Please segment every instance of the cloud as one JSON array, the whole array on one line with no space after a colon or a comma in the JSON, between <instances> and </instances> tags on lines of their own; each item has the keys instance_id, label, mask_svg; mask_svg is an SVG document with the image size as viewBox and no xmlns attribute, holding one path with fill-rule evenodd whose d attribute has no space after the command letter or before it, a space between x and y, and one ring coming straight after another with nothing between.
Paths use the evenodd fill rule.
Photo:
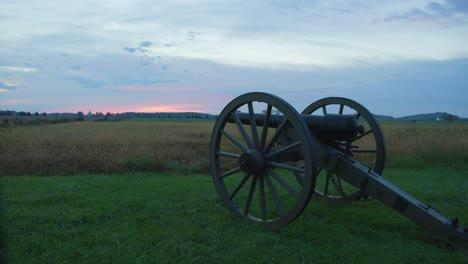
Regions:
<instances>
[{"instance_id":1,"label":"cloud","mask_svg":"<svg viewBox=\"0 0 468 264\"><path fill-rule=\"evenodd\" d=\"M79 64L75 64L75 65L70 66L70 69L77 71L81 69L81 66Z\"/></svg>"},{"instance_id":2,"label":"cloud","mask_svg":"<svg viewBox=\"0 0 468 264\"><path fill-rule=\"evenodd\" d=\"M149 41L144 41L140 43L140 47L148 47L152 45L153 43Z\"/></svg>"},{"instance_id":3,"label":"cloud","mask_svg":"<svg viewBox=\"0 0 468 264\"><path fill-rule=\"evenodd\" d=\"M453 12L460 13L468 13L468 1L458 0L446 0L447 5Z\"/></svg>"},{"instance_id":4,"label":"cloud","mask_svg":"<svg viewBox=\"0 0 468 264\"><path fill-rule=\"evenodd\" d=\"M0 101L1 104L15 106L19 104L23 104L27 105L33 103L33 100L29 99L10 99L8 100Z\"/></svg>"},{"instance_id":5,"label":"cloud","mask_svg":"<svg viewBox=\"0 0 468 264\"><path fill-rule=\"evenodd\" d=\"M138 49L134 48L125 47L122 49L130 53L133 53Z\"/></svg>"},{"instance_id":6,"label":"cloud","mask_svg":"<svg viewBox=\"0 0 468 264\"><path fill-rule=\"evenodd\" d=\"M0 91L4 90L5 91L12 91L16 90L19 86L14 85L10 85L0 82Z\"/></svg>"},{"instance_id":7,"label":"cloud","mask_svg":"<svg viewBox=\"0 0 468 264\"><path fill-rule=\"evenodd\" d=\"M20 67L4 66L0 66L0 71L6 71L23 72L35 72L39 69L36 68L28 67Z\"/></svg>"},{"instance_id":8,"label":"cloud","mask_svg":"<svg viewBox=\"0 0 468 264\"><path fill-rule=\"evenodd\" d=\"M6 17L0 24L0 80L7 86L22 85L15 91L1 87L0 101L12 97L34 99L37 109L85 104L98 106L110 102L117 107L127 103L138 105L145 100L149 102L141 105L183 103L182 98L211 107L209 111L216 113L232 98L248 91L267 91L283 96L300 108L323 96L352 96L360 101L369 97L369 102L387 102L394 94L388 93L386 99L378 94L401 87L402 92L413 87L408 72L422 71L421 66L417 65L404 71L388 70L384 65L398 65L413 61L421 61L425 64L468 58L467 34L468 24L468 1L457 0L341 1L283 1L277 0L249 1L240 5L232 0L220 1L210 0L202 4L194 0L160 1L155 5L151 0L131 1L115 1L111 5L106 1L81 0L73 4L48 0L41 1L15 0L14 2L0 1L0 15ZM397 85L387 86L375 78L383 72L394 73L392 80ZM393 114L399 107L386 109L378 108L379 112ZM455 76L466 83L466 66L463 73ZM191 87L194 91L179 92L176 87ZM453 64L447 64L443 71L453 71ZM374 17L380 17L377 24L368 23ZM458 98L467 93L459 87ZM138 87L135 89L114 89L120 87ZM213 100L213 95L227 99ZM167 92L159 91L160 87L168 88ZM465 102L456 105L466 106Z\"/></svg>"},{"instance_id":9,"label":"cloud","mask_svg":"<svg viewBox=\"0 0 468 264\"><path fill-rule=\"evenodd\" d=\"M187 33L187 41L192 41L196 39L196 36L200 35L201 33L199 32L195 32L191 30L188 32Z\"/></svg>"},{"instance_id":10,"label":"cloud","mask_svg":"<svg viewBox=\"0 0 468 264\"><path fill-rule=\"evenodd\" d=\"M449 9L445 6L437 2L429 2L427 5L427 9L433 12L434 14L442 16L449 16L451 13Z\"/></svg>"},{"instance_id":11,"label":"cloud","mask_svg":"<svg viewBox=\"0 0 468 264\"><path fill-rule=\"evenodd\" d=\"M431 11L440 16L452 16L457 14L461 14L465 13L468 14L468 1L458 0L446 0L444 5L433 1L428 3L426 7L429 11Z\"/></svg>"},{"instance_id":12,"label":"cloud","mask_svg":"<svg viewBox=\"0 0 468 264\"><path fill-rule=\"evenodd\" d=\"M180 103L177 103L173 104L162 104L154 105L142 106L136 109L137 112L204 112L204 107L205 106L191 103L182 104Z\"/></svg>"},{"instance_id":13,"label":"cloud","mask_svg":"<svg viewBox=\"0 0 468 264\"><path fill-rule=\"evenodd\" d=\"M468 17L465 15L468 15L468 1L452 0L447 0L442 3L432 1L426 4L426 6L422 8L412 8L411 10L393 14L389 15L382 19L377 19L373 21L377 22L390 22L402 20L407 21L424 21L438 23L445 23L464 24L468 23Z\"/></svg>"},{"instance_id":14,"label":"cloud","mask_svg":"<svg viewBox=\"0 0 468 264\"><path fill-rule=\"evenodd\" d=\"M73 77L72 79L79 82L83 88L96 88L104 86L106 84L102 81L90 78L80 77Z\"/></svg>"}]
</instances>

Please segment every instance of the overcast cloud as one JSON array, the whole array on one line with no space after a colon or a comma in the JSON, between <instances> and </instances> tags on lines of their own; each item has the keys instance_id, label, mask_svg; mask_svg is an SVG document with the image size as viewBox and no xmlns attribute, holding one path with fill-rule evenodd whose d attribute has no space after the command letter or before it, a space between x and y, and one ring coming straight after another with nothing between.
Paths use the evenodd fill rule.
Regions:
<instances>
[{"instance_id":1,"label":"overcast cloud","mask_svg":"<svg viewBox=\"0 0 468 264\"><path fill-rule=\"evenodd\" d=\"M398 116L439 111L445 111L462 116L468 117L468 2L455 0L439 1L220 1L179 0L175 1L53 1L5 0L0 2L0 109L47 112L62 111L122 112L127 111L194 111L217 113L233 98L245 92L262 91L276 94L290 101L299 111L314 101L326 96L340 96L349 97L362 103L375 113Z\"/></svg>"}]
</instances>

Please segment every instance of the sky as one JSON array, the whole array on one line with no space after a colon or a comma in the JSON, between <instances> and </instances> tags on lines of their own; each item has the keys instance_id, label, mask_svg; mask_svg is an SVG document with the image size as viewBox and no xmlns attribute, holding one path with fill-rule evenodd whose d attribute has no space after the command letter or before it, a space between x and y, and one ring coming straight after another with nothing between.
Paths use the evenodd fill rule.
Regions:
<instances>
[{"instance_id":1,"label":"sky","mask_svg":"<svg viewBox=\"0 0 468 264\"><path fill-rule=\"evenodd\" d=\"M315 100L330 96L346 97L361 103L373 113L397 117L421 113L446 112L468 118L468 1L462 0L429 1L411 0L356 0L250 1L216 0L197 1L193 0L121 0L115 1L1 0L0 8L0 110L9 110L39 112L159 112L200 112L218 114L229 101L242 94L255 91L272 93L286 100L300 112Z\"/></svg>"}]
</instances>

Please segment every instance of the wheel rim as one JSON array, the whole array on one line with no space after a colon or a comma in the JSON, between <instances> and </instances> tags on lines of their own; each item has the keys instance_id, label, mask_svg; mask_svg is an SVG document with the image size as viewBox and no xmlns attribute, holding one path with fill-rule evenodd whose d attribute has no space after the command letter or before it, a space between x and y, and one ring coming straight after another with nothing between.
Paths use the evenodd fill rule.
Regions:
<instances>
[{"instance_id":1,"label":"wheel rim","mask_svg":"<svg viewBox=\"0 0 468 264\"><path fill-rule=\"evenodd\" d=\"M358 123L364 127L364 132L349 142L344 142L334 141L346 156L351 157L372 169L380 175L384 168L386 151L384 138L382 130L380 126L371 113L362 105L352 100L338 97L329 97L317 101L308 106L301 114L316 115L334 114L347 115L353 115L358 119ZM341 180L336 174L327 172L319 167L317 174L317 182L315 188L315 194L319 196L334 200L369 198L365 193Z\"/></svg>"},{"instance_id":2,"label":"wheel rim","mask_svg":"<svg viewBox=\"0 0 468 264\"><path fill-rule=\"evenodd\" d=\"M216 189L223 203L233 214L241 218L260 223L272 229L277 229L293 221L306 207L314 190L316 165L315 158L312 151L312 139L307 127L296 110L283 100L273 95L262 93L250 93L239 96L229 103L220 114L215 124L211 138L210 153L211 172ZM242 112L251 121L249 125L242 125L239 118ZM297 157L301 157L301 165L291 165L292 152ZM277 128L269 128L278 116L284 119ZM302 184L298 183L294 175L299 172L304 175ZM253 119L263 110L264 115L260 124Z\"/></svg>"}]
</instances>

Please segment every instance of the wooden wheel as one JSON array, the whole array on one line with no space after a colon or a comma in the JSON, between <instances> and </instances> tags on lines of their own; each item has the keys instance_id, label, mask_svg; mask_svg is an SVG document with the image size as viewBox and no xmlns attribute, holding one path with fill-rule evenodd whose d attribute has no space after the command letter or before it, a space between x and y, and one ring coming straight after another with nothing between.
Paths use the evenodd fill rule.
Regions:
<instances>
[{"instance_id":1,"label":"wooden wheel","mask_svg":"<svg viewBox=\"0 0 468 264\"><path fill-rule=\"evenodd\" d=\"M330 143L341 152L367 166L376 172L381 175L385 164L386 147L382 130L378 123L370 112L360 104L352 100L338 97L329 97L317 101L305 108L302 114L315 115L337 114L340 115L354 115L358 121L358 123L364 127L364 132L356 137L349 141L337 141L339 140ZM315 188L315 193L320 196L334 200L367 198L367 195L356 188L348 184L340 179L339 175L327 172L319 167L317 174L317 182Z\"/></svg>"},{"instance_id":2,"label":"wooden wheel","mask_svg":"<svg viewBox=\"0 0 468 264\"><path fill-rule=\"evenodd\" d=\"M210 153L211 172L215 187L224 205L235 215L241 218L260 223L272 229L277 229L293 221L306 207L313 193L315 182L316 161L312 149L312 140L309 130L297 111L281 98L269 94L256 92L242 95L230 102L221 112L215 124L211 138ZM304 176L301 184L295 179L295 173L300 173ZM247 117L249 122L241 122L239 116ZM301 165L297 165L292 161L299 161Z\"/></svg>"}]
</instances>

